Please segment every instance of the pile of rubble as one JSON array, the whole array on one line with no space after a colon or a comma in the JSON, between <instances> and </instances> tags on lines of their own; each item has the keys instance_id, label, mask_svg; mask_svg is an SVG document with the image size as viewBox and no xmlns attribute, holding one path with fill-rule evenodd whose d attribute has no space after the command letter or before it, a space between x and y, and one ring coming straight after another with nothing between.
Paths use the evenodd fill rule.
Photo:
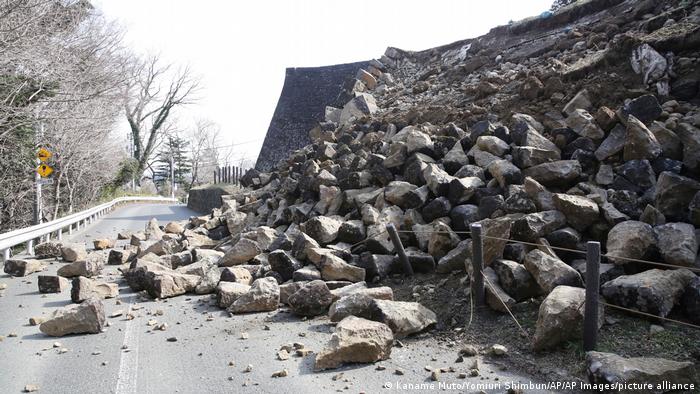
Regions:
<instances>
[{"instance_id":1,"label":"pile of rubble","mask_svg":"<svg viewBox=\"0 0 700 394\"><path fill-rule=\"evenodd\" d=\"M365 70L358 70L350 101L342 108L326 108L326 119L310 132L313 144L292 153L269 174L251 170L241 180L245 190L224 198L222 207L207 215L160 227L152 220L142 233L128 234L132 247L110 250L106 263L118 265L130 287L160 299L189 293L216 294L218 304L233 314L276 310L283 303L299 316L327 315L338 325L326 349L316 356L317 369L333 368L344 362L370 362L388 358L395 338L417 333L435 324L439 317L419 303L395 301L391 287L372 285L403 271L385 226L396 226L414 272L436 275L466 271L472 278L470 224L481 223L488 304L498 312L535 298L541 305L532 346L536 350L551 349L580 336L585 289L585 242L599 241L607 255L600 266L602 295L608 303L663 317L672 314L697 323L700 315L700 286L697 231L700 219L700 111L698 105L700 10L695 1L589 1L564 6L556 12L495 29L482 37L423 52L407 52L391 48ZM111 297L110 285L90 280L102 265L85 257L81 248L47 246L47 254L61 253L70 263L58 275L74 277L72 299L85 303L42 324L44 333L94 331L102 325L99 303L90 296ZM5 271L20 275L41 269L32 261L7 262ZM590 354L591 368L621 362L610 355ZM79 326L62 324L71 314L80 314ZM61 279L41 280L48 288L65 286ZM642 261L665 263L662 268Z\"/></svg>"}]
</instances>

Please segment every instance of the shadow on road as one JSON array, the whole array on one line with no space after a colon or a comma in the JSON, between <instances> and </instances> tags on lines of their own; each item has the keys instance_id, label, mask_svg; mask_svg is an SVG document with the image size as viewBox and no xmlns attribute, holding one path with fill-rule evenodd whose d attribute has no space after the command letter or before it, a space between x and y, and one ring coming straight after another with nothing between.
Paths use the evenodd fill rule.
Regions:
<instances>
[{"instance_id":1,"label":"shadow on road","mask_svg":"<svg viewBox=\"0 0 700 394\"><path fill-rule=\"evenodd\" d=\"M44 303L44 307L64 307L69 305L73 303L72 302L71 300L60 300L58 301L51 301Z\"/></svg>"}]
</instances>

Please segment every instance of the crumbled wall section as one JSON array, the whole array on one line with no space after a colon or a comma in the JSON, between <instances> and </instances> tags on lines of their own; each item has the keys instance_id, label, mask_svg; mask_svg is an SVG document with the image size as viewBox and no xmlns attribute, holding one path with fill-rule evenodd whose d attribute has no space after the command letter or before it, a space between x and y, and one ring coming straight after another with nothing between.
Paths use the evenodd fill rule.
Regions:
<instances>
[{"instance_id":1,"label":"crumbled wall section","mask_svg":"<svg viewBox=\"0 0 700 394\"><path fill-rule=\"evenodd\" d=\"M351 98L345 96L343 86L347 79L352 79L359 68L366 67L367 61L321 67L293 68L287 69L283 88L256 163L256 169L260 171L267 171L274 167L279 160L287 157L290 152L309 144L308 131L324 118L326 105L341 107Z\"/></svg>"},{"instance_id":2,"label":"crumbled wall section","mask_svg":"<svg viewBox=\"0 0 700 394\"><path fill-rule=\"evenodd\" d=\"M203 214L209 214L215 208L220 208L222 205L221 195L229 195L235 192L238 189L232 185L207 185L205 186L197 187L193 188L189 191L189 195L187 203L188 208Z\"/></svg>"}]
</instances>

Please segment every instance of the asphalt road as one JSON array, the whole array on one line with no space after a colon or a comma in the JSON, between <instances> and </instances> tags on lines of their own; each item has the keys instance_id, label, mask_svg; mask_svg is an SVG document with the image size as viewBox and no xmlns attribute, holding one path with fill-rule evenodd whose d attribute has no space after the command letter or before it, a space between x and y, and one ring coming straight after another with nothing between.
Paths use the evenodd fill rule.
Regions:
<instances>
[{"instance_id":1,"label":"asphalt road","mask_svg":"<svg viewBox=\"0 0 700 394\"><path fill-rule=\"evenodd\" d=\"M230 316L214 305L212 296L186 295L158 302L142 298L127 287L114 267L106 266L102 279L120 283L120 306L115 299L104 300L107 315L117 310L131 311L137 318L127 321L124 316L108 319L109 325L103 333L52 338L45 335L28 323L30 317L50 315L52 311L70 304L70 291L46 295L38 294L36 273L24 278L12 278L2 273L0 281L8 285L0 298L0 371L0 393L20 393L27 384L37 384L41 393L314 393L338 392L359 393L426 392L505 392L507 382L529 382L527 378L512 375L496 362L480 360L480 377L458 379L458 372L467 372L472 360L455 364L460 343L450 347L428 335L402 340L403 346L393 348L391 359L372 365L351 365L335 370L315 374L312 370L314 356L292 357L285 361L278 360L276 354L282 345L298 342L318 352L330 338L332 327L325 317L302 321L283 308L271 313ZM163 224L171 220L181 220L197 214L182 206L141 204L121 207L74 235L70 239L90 242L93 238L112 237L121 229L140 230L150 218L155 217ZM431 382L425 366L455 368L456 372L443 373L439 382ZM151 319L169 325L165 331L157 331L146 324ZM288 377L272 378L272 372L288 369ZM62 263L53 262L47 272L54 273ZM396 369L401 369L405 375L395 375ZM249 364L253 371L244 372ZM387 368L378 371L377 364ZM167 341L174 336L176 342Z\"/></svg>"}]
</instances>

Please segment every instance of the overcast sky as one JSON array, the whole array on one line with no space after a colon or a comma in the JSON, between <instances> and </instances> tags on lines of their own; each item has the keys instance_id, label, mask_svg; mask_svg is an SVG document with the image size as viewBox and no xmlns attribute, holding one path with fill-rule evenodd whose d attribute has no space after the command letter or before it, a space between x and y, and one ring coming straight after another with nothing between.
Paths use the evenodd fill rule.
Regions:
<instances>
[{"instance_id":1,"label":"overcast sky","mask_svg":"<svg viewBox=\"0 0 700 394\"><path fill-rule=\"evenodd\" d=\"M181 113L180 118L185 123L196 117L207 117L219 124L225 133L225 144L246 143L235 148L234 157L256 159L284 82L285 67L320 66L379 58L388 46L411 50L420 50L484 34L493 27L541 13L550 7L552 0L432 0L428 1L398 0L360 0L346 1L324 0L237 1L211 0L94 0L96 4L108 18L120 21L127 30L127 43L140 52L159 52L167 61L190 66L197 73L201 75L204 87L198 104Z\"/></svg>"}]
</instances>

